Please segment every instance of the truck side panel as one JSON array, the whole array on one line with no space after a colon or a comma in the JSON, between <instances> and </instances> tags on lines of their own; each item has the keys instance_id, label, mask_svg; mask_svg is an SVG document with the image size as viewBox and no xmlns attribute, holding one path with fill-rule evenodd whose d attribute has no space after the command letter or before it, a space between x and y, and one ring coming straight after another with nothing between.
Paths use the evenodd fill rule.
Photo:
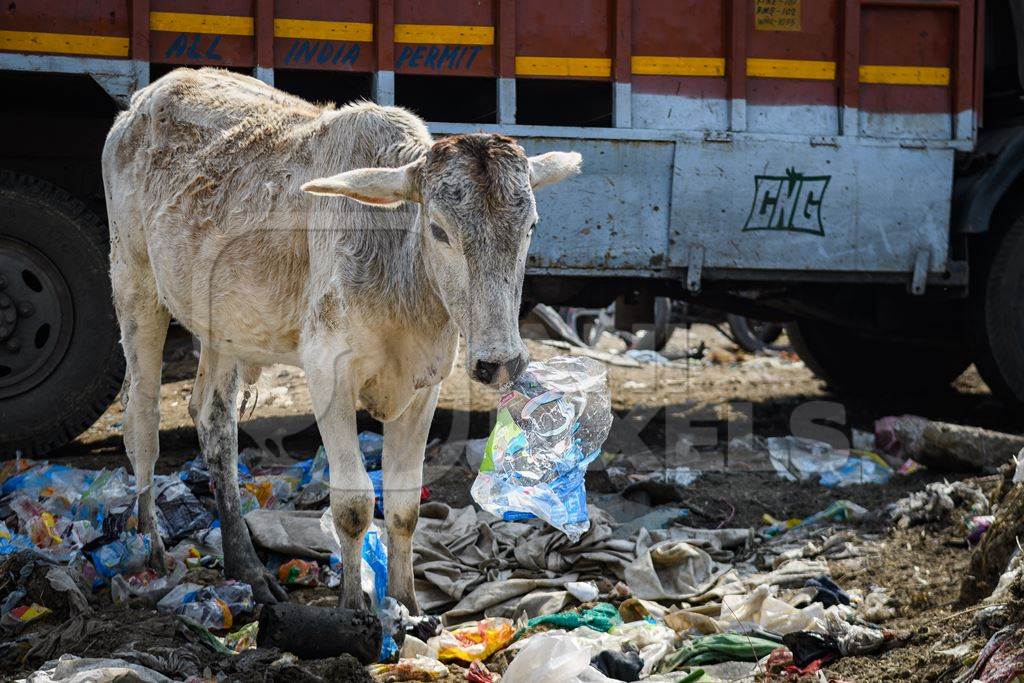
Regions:
<instances>
[{"instance_id":1,"label":"truck side panel","mask_svg":"<svg viewBox=\"0 0 1024 683\"><path fill-rule=\"evenodd\" d=\"M41 0L7 5L0 14L0 69L103 71L104 85L125 94L146 81L139 64L209 64L247 70L273 83L275 69L375 73L372 92L381 102L392 103L404 79L434 76L465 84L494 79L494 125L434 123L435 132L504 131L518 136L530 151L573 147L585 155L585 175L539 195L544 220L531 254L530 272L594 271L671 277L688 268L899 273L944 271L948 263L950 190L954 151L972 149L976 136L978 0L583 0L571 3L530 0L457 1L425 0ZM526 79L548 94L592 92L609 98L611 128L515 126L517 99ZM573 106L572 94L556 102L533 100L530 110ZM458 94L449 96L453 113L461 106Z\"/></svg>"}]
</instances>

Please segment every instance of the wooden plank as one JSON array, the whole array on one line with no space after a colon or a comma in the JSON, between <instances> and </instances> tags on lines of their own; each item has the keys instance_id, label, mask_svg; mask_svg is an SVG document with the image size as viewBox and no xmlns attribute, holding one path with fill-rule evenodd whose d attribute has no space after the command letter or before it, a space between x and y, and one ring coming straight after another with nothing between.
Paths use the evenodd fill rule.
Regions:
<instances>
[{"instance_id":1,"label":"wooden plank","mask_svg":"<svg viewBox=\"0 0 1024 683\"><path fill-rule=\"evenodd\" d=\"M150 58L150 33L149 24L150 4L149 0L132 0L130 4L131 40L130 55L133 60L148 62Z\"/></svg>"},{"instance_id":2,"label":"wooden plank","mask_svg":"<svg viewBox=\"0 0 1024 683\"><path fill-rule=\"evenodd\" d=\"M254 34L254 17L243 16L168 12L150 12L150 25L151 31L250 36Z\"/></svg>"},{"instance_id":3,"label":"wooden plank","mask_svg":"<svg viewBox=\"0 0 1024 683\"><path fill-rule=\"evenodd\" d=\"M631 60L632 42L632 30L631 26L632 8L631 0L614 0L614 21L612 29L613 55L613 74L615 82L629 82L632 68Z\"/></svg>"},{"instance_id":4,"label":"wooden plank","mask_svg":"<svg viewBox=\"0 0 1024 683\"><path fill-rule=\"evenodd\" d=\"M609 77L611 73L612 60L607 58L579 58L524 56L517 56L515 60L516 74L520 76L550 76L573 77Z\"/></svg>"},{"instance_id":5,"label":"wooden plank","mask_svg":"<svg viewBox=\"0 0 1024 683\"><path fill-rule=\"evenodd\" d=\"M634 55L631 60L631 70L633 74L650 75L694 76L713 77L723 77L726 72L725 64L726 60L720 57L686 57L664 56L648 56Z\"/></svg>"},{"instance_id":6,"label":"wooden plank","mask_svg":"<svg viewBox=\"0 0 1024 683\"><path fill-rule=\"evenodd\" d=\"M376 7L375 34L374 36L377 56L377 69L383 71L394 71L394 0L377 0Z\"/></svg>"},{"instance_id":7,"label":"wooden plank","mask_svg":"<svg viewBox=\"0 0 1024 683\"><path fill-rule=\"evenodd\" d=\"M746 71L745 67L747 46L747 0L731 0L728 16L727 76L729 107L729 130L741 131L746 129Z\"/></svg>"},{"instance_id":8,"label":"wooden plank","mask_svg":"<svg viewBox=\"0 0 1024 683\"><path fill-rule=\"evenodd\" d=\"M274 68L274 38L275 34L274 9L274 0L255 0L255 40L256 66L266 68Z\"/></svg>"},{"instance_id":9,"label":"wooden plank","mask_svg":"<svg viewBox=\"0 0 1024 683\"><path fill-rule=\"evenodd\" d=\"M746 73L747 77L816 80L834 80L836 75L836 63L831 61L809 60L781 59L747 58L746 63Z\"/></svg>"},{"instance_id":10,"label":"wooden plank","mask_svg":"<svg viewBox=\"0 0 1024 683\"><path fill-rule=\"evenodd\" d=\"M274 36L278 38L298 38L323 40L362 42L373 42L373 24L368 23L275 18L273 22Z\"/></svg>"},{"instance_id":11,"label":"wooden plank","mask_svg":"<svg viewBox=\"0 0 1024 683\"><path fill-rule=\"evenodd\" d=\"M974 30L974 0L961 0L959 10L957 14L957 46L954 63L955 71L953 87L954 114L972 109L973 93L971 89L971 82L973 74ZM955 131L955 137L964 137L960 131Z\"/></svg>"},{"instance_id":12,"label":"wooden plank","mask_svg":"<svg viewBox=\"0 0 1024 683\"><path fill-rule=\"evenodd\" d=\"M504 78L515 78L516 31L516 0L498 0L497 28L498 76Z\"/></svg>"},{"instance_id":13,"label":"wooden plank","mask_svg":"<svg viewBox=\"0 0 1024 683\"><path fill-rule=\"evenodd\" d=\"M897 85L932 86L948 86L950 82L950 69L945 67L906 66L890 65L861 65L859 69L859 79L861 83Z\"/></svg>"},{"instance_id":14,"label":"wooden plank","mask_svg":"<svg viewBox=\"0 0 1024 683\"><path fill-rule=\"evenodd\" d=\"M67 34L20 31L0 31L0 50L6 51L59 53L116 57L129 57L130 39L125 37Z\"/></svg>"},{"instance_id":15,"label":"wooden plank","mask_svg":"<svg viewBox=\"0 0 1024 683\"><path fill-rule=\"evenodd\" d=\"M858 125L856 119L846 120L843 113L848 110L852 113L859 105L860 30L860 0L845 0L844 4L843 23L841 37L842 82L840 89L839 105L840 109L839 118L842 124L842 133L846 135L855 134Z\"/></svg>"},{"instance_id":16,"label":"wooden plank","mask_svg":"<svg viewBox=\"0 0 1024 683\"><path fill-rule=\"evenodd\" d=\"M394 41L398 43L437 44L493 45L495 41L494 26L441 25L419 24L395 24L394 31Z\"/></svg>"}]
</instances>

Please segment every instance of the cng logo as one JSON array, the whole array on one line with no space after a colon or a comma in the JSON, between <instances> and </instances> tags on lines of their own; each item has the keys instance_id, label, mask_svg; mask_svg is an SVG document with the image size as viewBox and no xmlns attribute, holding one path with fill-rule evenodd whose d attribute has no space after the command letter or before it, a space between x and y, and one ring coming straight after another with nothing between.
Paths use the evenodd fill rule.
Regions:
<instances>
[{"instance_id":1,"label":"cng logo","mask_svg":"<svg viewBox=\"0 0 1024 683\"><path fill-rule=\"evenodd\" d=\"M755 175L755 193L751 210L741 231L783 231L813 234L821 236L825 234L821 216L821 208L831 176L807 176L788 167L784 176Z\"/></svg>"}]
</instances>

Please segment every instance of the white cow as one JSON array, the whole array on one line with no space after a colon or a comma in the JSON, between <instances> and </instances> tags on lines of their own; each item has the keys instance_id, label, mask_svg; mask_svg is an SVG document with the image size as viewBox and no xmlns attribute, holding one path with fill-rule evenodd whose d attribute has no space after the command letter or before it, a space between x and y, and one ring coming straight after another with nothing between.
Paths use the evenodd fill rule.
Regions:
<instances>
[{"instance_id":1,"label":"white cow","mask_svg":"<svg viewBox=\"0 0 1024 683\"><path fill-rule=\"evenodd\" d=\"M128 370L125 393L125 446L138 481L140 530L151 535L159 563L164 551L155 527L151 484L158 451L159 399L162 349L171 315L201 340L201 354L190 409L213 481L223 530L226 575L250 583L259 602L273 602L285 594L259 563L241 514L236 470L238 393L268 363L286 363L304 367L330 466L331 510L343 548L344 579L341 605L361 608L360 549L373 512L373 491L360 457L355 420L358 403L384 423L384 503L389 544L389 593L415 612L410 540L417 521L423 452L441 381L452 371L460 331L467 340L467 371L478 381L496 386L519 375L527 360L517 323L526 254L537 218L533 189L578 172L579 154L555 152L528 159L512 139L497 135L454 136L434 142L420 119L404 109L359 103L337 109L313 105L248 77L224 71L178 69L138 92L114 124L103 149L102 165L111 236L111 277Z\"/></svg>"}]
</instances>

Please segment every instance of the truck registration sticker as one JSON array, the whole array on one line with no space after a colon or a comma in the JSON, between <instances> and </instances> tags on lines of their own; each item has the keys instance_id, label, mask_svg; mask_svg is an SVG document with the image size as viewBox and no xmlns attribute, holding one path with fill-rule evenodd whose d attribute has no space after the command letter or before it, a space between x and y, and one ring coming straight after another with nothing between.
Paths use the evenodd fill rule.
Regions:
<instances>
[{"instance_id":1,"label":"truck registration sticker","mask_svg":"<svg viewBox=\"0 0 1024 683\"><path fill-rule=\"evenodd\" d=\"M755 175L755 192L753 202L742 232L764 230L806 233L824 236L821 208L831 175L807 176L790 168L782 176Z\"/></svg>"},{"instance_id":2,"label":"truck registration sticker","mask_svg":"<svg viewBox=\"0 0 1024 683\"><path fill-rule=\"evenodd\" d=\"M761 31L801 31L801 0L755 0L755 29Z\"/></svg>"}]
</instances>

